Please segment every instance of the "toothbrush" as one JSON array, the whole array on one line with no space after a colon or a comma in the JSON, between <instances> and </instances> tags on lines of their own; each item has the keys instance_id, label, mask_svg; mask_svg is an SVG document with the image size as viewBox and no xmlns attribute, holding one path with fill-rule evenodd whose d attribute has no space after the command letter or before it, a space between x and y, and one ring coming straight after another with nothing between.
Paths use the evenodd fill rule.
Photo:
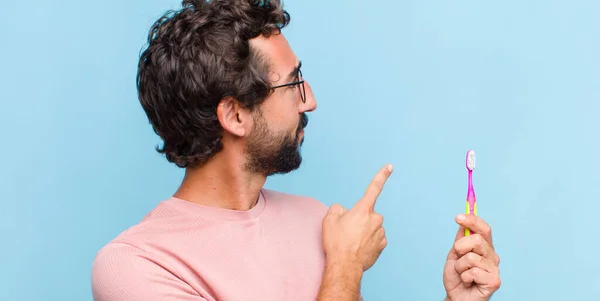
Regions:
<instances>
[{"instance_id":1,"label":"toothbrush","mask_svg":"<svg viewBox=\"0 0 600 301\"><path fill-rule=\"evenodd\" d=\"M468 189L466 205L466 214L477 215L476 196L473 188L472 175L473 171L475 168L476 159L474 150L468 150L466 157L466 167L468 171ZM469 236L471 233L471 229L465 228L465 236Z\"/></svg>"}]
</instances>

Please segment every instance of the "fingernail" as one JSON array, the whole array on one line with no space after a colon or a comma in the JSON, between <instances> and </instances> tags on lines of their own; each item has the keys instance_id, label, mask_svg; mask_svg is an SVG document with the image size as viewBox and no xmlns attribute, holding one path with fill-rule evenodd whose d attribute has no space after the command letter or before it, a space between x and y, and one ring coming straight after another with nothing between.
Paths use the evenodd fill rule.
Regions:
<instances>
[{"instance_id":1,"label":"fingernail","mask_svg":"<svg viewBox=\"0 0 600 301\"><path fill-rule=\"evenodd\" d=\"M387 166L389 167L387 167L389 172L392 172L393 171L393 167L390 163L390 165Z\"/></svg>"},{"instance_id":2,"label":"fingernail","mask_svg":"<svg viewBox=\"0 0 600 301\"><path fill-rule=\"evenodd\" d=\"M466 218L467 217L463 214L459 214L457 217L458 220L460 221L464 221Z\"/></svg>"}]
</instances>

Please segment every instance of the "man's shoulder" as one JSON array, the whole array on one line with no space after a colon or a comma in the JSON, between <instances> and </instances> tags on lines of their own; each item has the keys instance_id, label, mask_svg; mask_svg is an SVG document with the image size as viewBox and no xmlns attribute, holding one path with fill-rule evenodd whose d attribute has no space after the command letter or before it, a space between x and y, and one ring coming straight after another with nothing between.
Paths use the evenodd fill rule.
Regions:
<instances>
[{"instance_id":1,"label":"man's shoulder","mask_svg":"<svg viewBox=\"0 0 600 301\"><path fill-rule=\"evenodd\" d=\"M157 248L157 244L162 246L175 244L174 239L169 233L178 225L177 220L178 213L165 202L161 202L149 212L139 221L118 234L97 251L92 263L92 277L94 292L98 294L112 291L111 286L117 281L123 286L127 279L133 278L150 283L153 277L162 277L176 273L172 268L171 259Z\"/></svg>"},{"instance_id":2,"label":"man's shoulder","mask_svg":"<svg viewBox=\"0 0 600 301\"><path fill-rule=\"evenodd\" d=\"M137 223L131 225L116 236L110 243L124 243L132 245L136 245L138 241L143 241L148 235L152 236L156 236L163 232L168 231L170 227L174 226L173 219L182 219L182 215L176 209L169 205L165 200L159 203L142 217Z\"/></svg>"},{"instance_id":3,"label":"man's shoulder","mask_svg":"<svg viewBox=\"0 0 600 301\"><path fill-rule=\"evenodd\" d=\"M109 300L122 301L134 299L139 300L165 300L166 295L181 294L197 300L203 300L183 279L176 266L170 259L159 252L146 251L143 246L118 238L105 245L95 256L91 269L91 280L93 300Z\"/></svg>"},{"instance_id":4,"label":"man's shoulder","mask_svg":"<svg viewBox=\"0 0 600 301\"><path fill-rule=\"evenodd\" d=\"M156 241L161 241L161 243L167 243L173 240L169 235L174 227L178 227L179 223L175 221L184 218L175 209L170 207L166 202L161 202L143 217L141 220L122 231L114 237L97 252L95 260L99 259L112 261L117 260L130 260L131 257L144 256L150 254Z\"/></svg>"}]
</instances>

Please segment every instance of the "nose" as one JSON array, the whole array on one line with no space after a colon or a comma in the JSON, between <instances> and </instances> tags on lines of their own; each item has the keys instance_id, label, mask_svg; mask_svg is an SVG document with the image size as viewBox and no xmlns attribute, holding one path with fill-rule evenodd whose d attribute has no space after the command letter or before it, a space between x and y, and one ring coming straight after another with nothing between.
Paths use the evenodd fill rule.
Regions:
<instances>
[{"instance_id":1,"label":"nose","mask_svg":"<svg viewBox=\"0 0 600 301\"><path fill-rule=\"evenodd\" d=\"M306 100L304 103L301 103L300 110L301 113L306 112L311 112L315 110L316 110L317 106L316 100L309 83L306 80L304 83L306 95L305 94Z\"/></svg>"}]
</instances>

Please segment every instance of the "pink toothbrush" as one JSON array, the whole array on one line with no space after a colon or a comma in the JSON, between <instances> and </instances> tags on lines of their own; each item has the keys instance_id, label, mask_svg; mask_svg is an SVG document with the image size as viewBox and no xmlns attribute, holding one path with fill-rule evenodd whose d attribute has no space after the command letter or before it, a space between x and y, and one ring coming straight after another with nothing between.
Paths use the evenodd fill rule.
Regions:
<instances>
[{"instance_id":1,"label":"pink toothbrush","mask_svg":"<svg viewBox=\"0 0 600 301\"><path fill-rule=\"evenodd\" d=\"M468 191L466 205L466 214L477 215L476 196L473 188L472 177L473 170L475 169L476 158L475 157L475 152L472 150L468 150L466 157L466 167L468 171ZM471 233L470 229L466 228L465 231L465 236L469 236Z\"/></svg>"}]
</instances>

